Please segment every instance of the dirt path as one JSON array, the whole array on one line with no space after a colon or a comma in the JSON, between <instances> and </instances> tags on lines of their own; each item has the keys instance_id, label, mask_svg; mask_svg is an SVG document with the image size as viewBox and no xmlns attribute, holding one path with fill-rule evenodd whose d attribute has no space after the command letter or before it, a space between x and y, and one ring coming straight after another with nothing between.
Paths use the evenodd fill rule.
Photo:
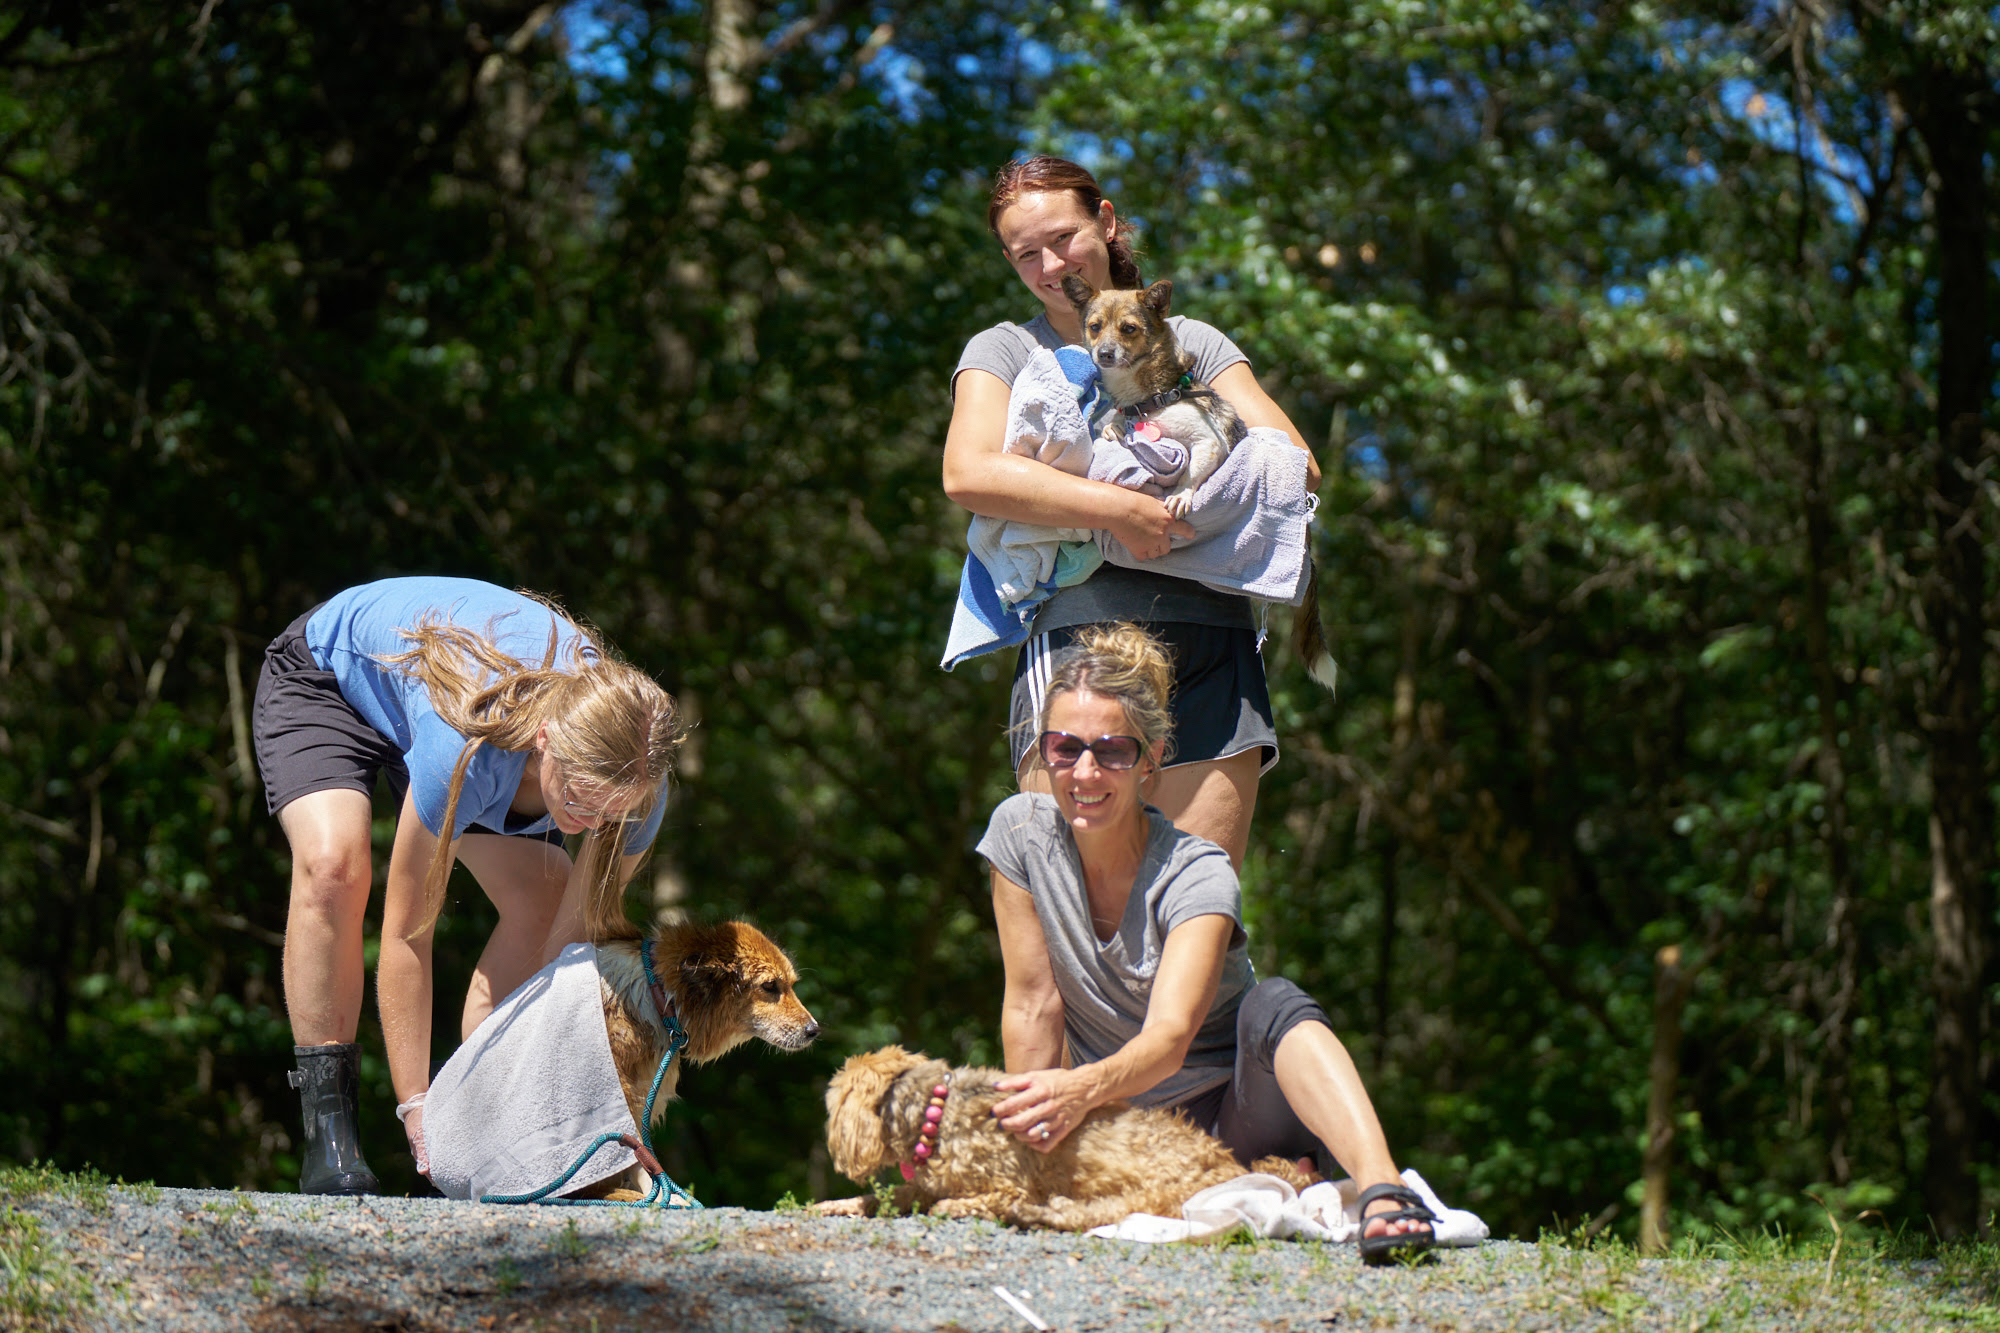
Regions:
<instances>
[{"instance_id":1,"label":"dirt path","mask_svg":"<svg viewBox=\"0 0 2000 1333\"><path fill-rule=\"evenodd\" d=\"M2000 1316L1975 1293L1992 1289L1993 1270L1885 1263L1858 1252L1830 1270L1824 1260L1637 1260L1627 1253L1508 1242L1448 1253L1420 1269L1365 1270L1348 1247L1274 1243L1148 1248L1058 1234L1012 1232L984 1222L901 1219L880 1222L726 1209L681 1214L581 1208L513 1208L410 1199L311 1200L296 1196L98 1187L15 1196L0 1216L0 1327L174 1330L680 1330L1027 1330L1032 1326L992 1290L1004 1285L1051 1327L1066 1330L1380 1329L2000 1329Z\"/></svg>"}]
</instances>

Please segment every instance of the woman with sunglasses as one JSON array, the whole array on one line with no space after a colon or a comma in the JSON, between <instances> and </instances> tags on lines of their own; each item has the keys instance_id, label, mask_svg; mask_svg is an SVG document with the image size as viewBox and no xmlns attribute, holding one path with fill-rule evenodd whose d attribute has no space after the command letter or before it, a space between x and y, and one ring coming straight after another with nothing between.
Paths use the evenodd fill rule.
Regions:
<instances>
[{"instance_id":1,"label":"woman with sunglasses","mask_svg":"<svg viewBox=\"0 0 2000 1333\"><path fill-rule=\"evenodd\" d=\"M1134 625L1088 628L1049 684L1031 753L1048 778L1049 792L1023 791L998 806L978 850L992 866L994 905L1005 969L1002 1034L1008 1076L995 1086L1013 1094L993 1108L1004 1127L1038 1152L1051 1150L1095 1107L1112 1100L1173 1108L1216 1135L1245 1163L1270 1154L1337 1161L1363 1188L1362 1256L1371 1263L1432 1244L1431 1215L1401 1180L1360 1075L1319 1005L1289 980L1256 980L1248 958L1237 876L1223 848L1174 827L1145 797L1170 749L1169 663L1159 642Z\"/></svg>"},{"instance_id":2,"label":"woman with sunglasses","mask_svg":"<svg viewBox=\"0 0 2000 1333\"><path fill-rule=\"evenodd\" d=\"M633 934L622 910L622 890L658 832L669 763L682 734L675 703L650 677L614 657L597 636L543 598L466 579L415 576L350 588L299 617L269 646L255 695L252 729L269 808L283 826L294 857L283 966L305 1128L301 1193L374 1193L379 1184L361 1155L357 1127L357 1035L363 988L363 919L371 887L371 797L378 774L387 776L399 810L388 867L377 973L377 999L398 1107L419 1171L428 1169L420 1115L431 1055L432 935L453 863L464 863L498 910L499 920L476 966L460 1023L468 1035L503 998L571 943ZM585 835L574 864L561 839Z\"/></svg>"}]
</instances>

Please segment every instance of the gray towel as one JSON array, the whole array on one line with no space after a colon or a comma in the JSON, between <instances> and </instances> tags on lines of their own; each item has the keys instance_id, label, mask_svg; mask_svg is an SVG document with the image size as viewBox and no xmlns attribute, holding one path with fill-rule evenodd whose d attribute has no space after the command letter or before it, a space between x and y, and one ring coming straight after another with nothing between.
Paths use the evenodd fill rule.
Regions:
<instances>
[{"instance_id":1,"label":"gray towel","mask_svg":"<svg viewBox=\"0 0 2000 1333\"><path fill-rule=\"evenodd\" d=\"M616 1073L604 1020L595 946L572 943L552 962L502 1000L432 1080L424 1106L424 1135L431 1162L430 1180L448 1198L465 1199L532 1192L555 1180L602 1132L638 1134ZM564 1187L565 1194L632 1166L635 1154L620 1144L605 1145Z\"/></svg>"},{"instance_id":2,"label":"gray towel","mask_svg":"<svg viewBox=\"0 0 2000 1333\"><path fill-rule=\"evenodd\" d=\"M1079 386L1072 382L1050 348L1037 348L1011 388L1004 446L1007 453L1030 458L1076 476L1084 476L1089 470L1093 447L1088 423L1078 402ZM1061 543L1089 541L1094 535L1091 529L1048 526L975 515L968 525L968 548L989 573L1000 599L1011 606L1023 601L1054 576Z\"/></svg>"},{"instance_id":3,"label":"gray towel","mask_svg":"<svg viewBox=\"0 0 2000 1333\"><path fill-rule=\"evenodd\" d=\"M1097 534L1107 562L1192 579L1216 590L1296 606L1304 600L1309 571L1307 531L1319 499L1307 489L1308 455L1280 430L1256 426L1197 490L1187 521L1197 530L1194 538L1175 538L1168 554L1142 563L1108 531ZM1130 486L1155 474L1118 441L1100 437L1093 452L1089 477Z\"/></svg>"}]
</instances>

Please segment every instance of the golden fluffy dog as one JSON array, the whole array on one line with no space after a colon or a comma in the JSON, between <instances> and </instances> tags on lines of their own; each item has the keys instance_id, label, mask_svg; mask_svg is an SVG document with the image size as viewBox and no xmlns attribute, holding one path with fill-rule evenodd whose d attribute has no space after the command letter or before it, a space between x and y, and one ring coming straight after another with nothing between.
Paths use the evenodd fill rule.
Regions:
<instances>
[{"instance_id":1,"label":"golden fluffy dog","mask_svg":"<svg viewBox=\"0 0 2000 1333\"><path fill-rule=\"evenodd\" d=\"M898 1209L914 1206L949 1216L980 1216L1022 1226L1078 1231L1116 1222L1137 1211L1177 1217L1185 1200L1204 1188L1238 1177L1247 1171L1220 1141L1169 1111L1112 1103L1096 1108L1049 1153L1038 1153L1002 1128L991 1108L1008 1096L992 1086L1005 1072L992 1068L962 1067L892 1046L848 1058L827 1089L828 1142L834 1164L845 1176L864 1183L890 1164L903 1167L906 1182L895 1191ZM917 1153L934 1089L947 1087L931 1155ZM1266 1157L1247 1169L1276 1175L1301 1188L1310 1182L1293 1162Z\"/></svg>"},{"instance_id":2,"label":"golden fluffy dog","mask_svg":"<svg viewBox=\"0 0 2000 1333\"><path fill-rule=\"evenodd\" d=\"M801 1050L819 1035L819 1025L793 992L798 974L786 954L758 929L739 921L716 925L688 923L662 925L653 937L653 965L662 989L657 999L646 978L639 940L613 940L598 944L597 959L605 1020L618 1076L635 1124L643 1124L646 1096L669 1041L657 1001L666 1001L689 1036L688 1045L668 1069L655 1104L655 1120L674 1097L683 1065L709 1063L754 1037L786 1051ZM605 1198L637 1197L635 1177L627 1171L584 1192Z\"/></svg>"}]
</instances>

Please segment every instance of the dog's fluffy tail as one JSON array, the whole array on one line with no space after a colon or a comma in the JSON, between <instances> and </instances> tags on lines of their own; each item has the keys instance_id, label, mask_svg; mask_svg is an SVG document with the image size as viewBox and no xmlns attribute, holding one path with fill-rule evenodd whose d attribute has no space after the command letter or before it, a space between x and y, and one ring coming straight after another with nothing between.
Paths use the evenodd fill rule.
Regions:
<instances>
[{"instance_id":1,"label":"dog's fluffy tail","mask_svg":"<svg viewBox=\"0 0 2000 1333\"><path fill-rule=\"evenodd\" d=\"M1311 678L1331 693L1337 689L1338 667L1327 645L1320 615L1316 562L1309 562L1306 597L1295 610L1293 628L1293 643Z\"/></svg>"}]
</instances>

